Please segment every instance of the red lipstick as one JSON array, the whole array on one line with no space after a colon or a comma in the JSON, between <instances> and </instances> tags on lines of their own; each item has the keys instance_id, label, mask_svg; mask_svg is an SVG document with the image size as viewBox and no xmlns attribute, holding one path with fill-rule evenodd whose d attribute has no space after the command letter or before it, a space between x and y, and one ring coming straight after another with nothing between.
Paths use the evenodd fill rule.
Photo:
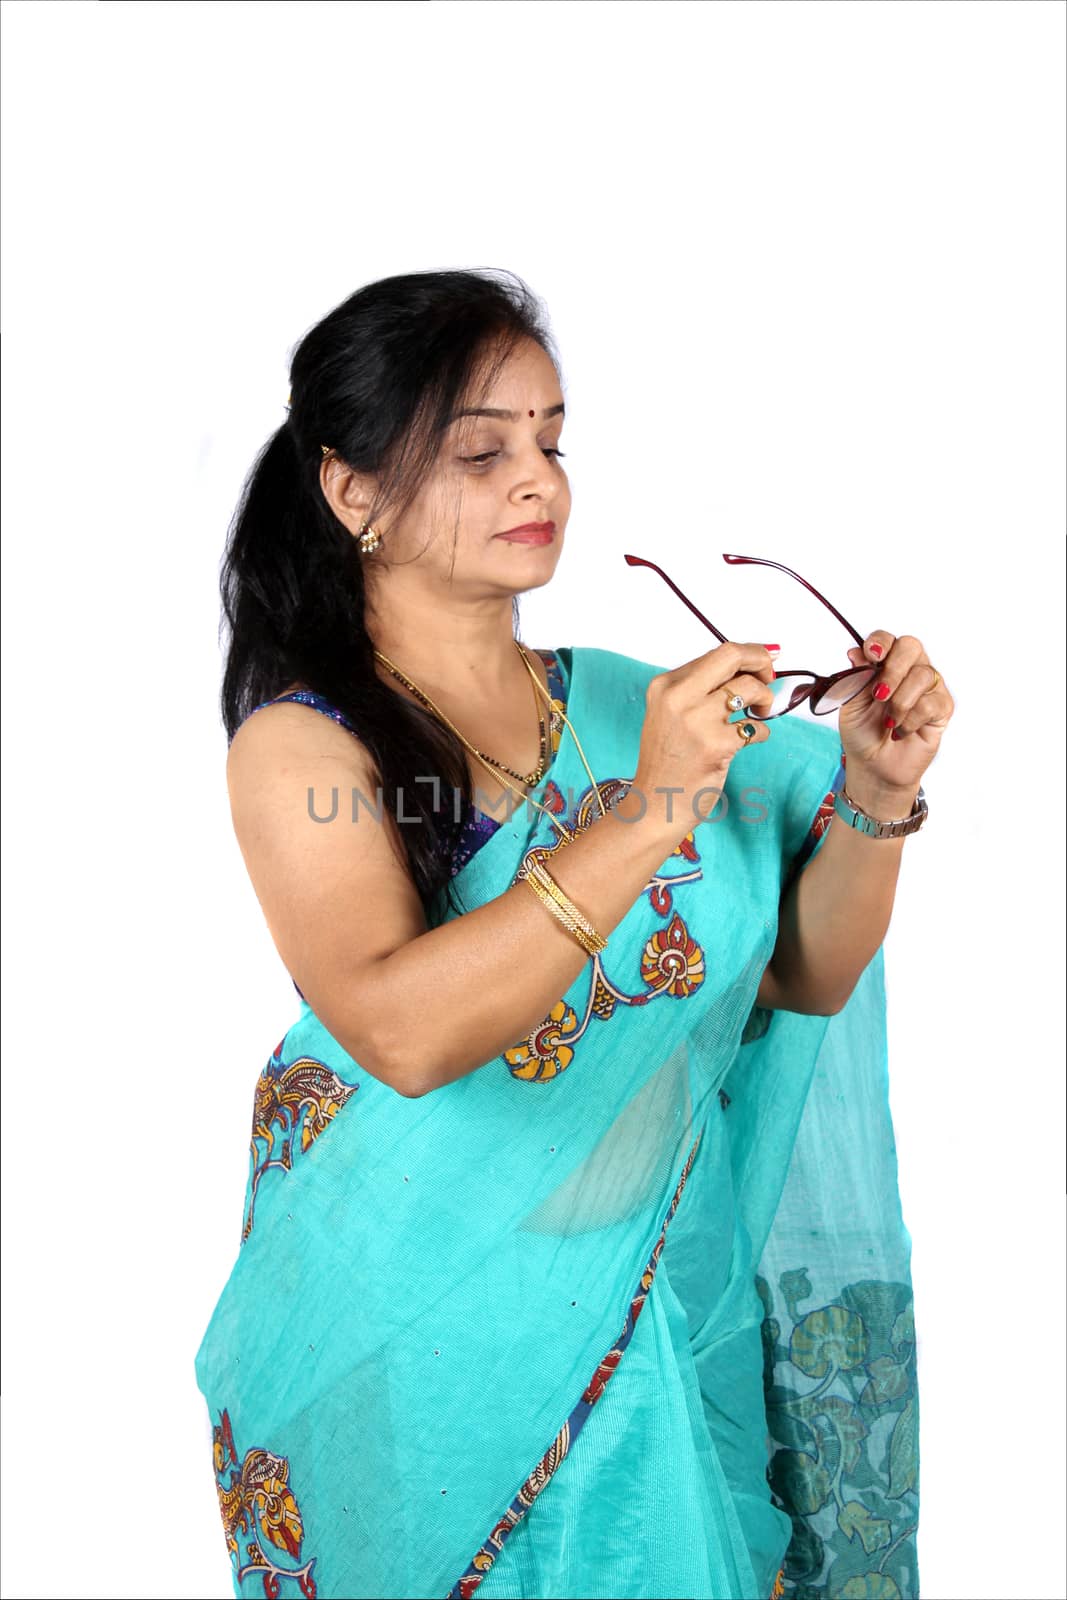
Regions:
<instances>
[{"instance_id":1,"label":"red lipstick","mask_svg":"<svg viewBox=\"0 0 1067 1600\"><path fill-rule=\"evenodd\" d=\"M548 544L553 539L555 532L555 522L548 521L540 523L527 523L501 533L495 536L513 542L532 545Z\"/></svg>"}]
</instances>

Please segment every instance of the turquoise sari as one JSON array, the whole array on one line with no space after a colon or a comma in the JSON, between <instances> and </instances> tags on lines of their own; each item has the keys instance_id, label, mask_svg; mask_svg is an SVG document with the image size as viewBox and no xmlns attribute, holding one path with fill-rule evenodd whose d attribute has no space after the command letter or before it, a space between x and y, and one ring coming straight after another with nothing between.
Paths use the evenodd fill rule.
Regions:
<instances>
[{"instance_id":1,"label":"turquoise sari","mask_svg":"<svg viewBox=\"0 0 1067 1600\"><path fill-rule=\"evenodd\" d=\"M473 1072L417 1100L401 1097L358 1066L304 1003L258 1081L242 1243L196 1357L197 1380L213 1417L215 1478L237 1596L404 1597L703 1597L715 1600L917 1597L918 1421L909 1238L901 1216L888 1092L882 951L870 962L844 1011L830 1018L760 1010L754 997L775 942L780 894L824 839L844 769L836 731L794 716L774 722L770 739L739 751L711 820L694 823L540 1027ZM607 806L624 795L636 767L648 679L663 669L606 650L559 649L571 717ZM549 818L525 804L486 838L454 877L467 909L506 892L530 846L559 844ZM573 830L597 825L600 807L568 730L534 796Z\"/></svg>"}]
</instances>

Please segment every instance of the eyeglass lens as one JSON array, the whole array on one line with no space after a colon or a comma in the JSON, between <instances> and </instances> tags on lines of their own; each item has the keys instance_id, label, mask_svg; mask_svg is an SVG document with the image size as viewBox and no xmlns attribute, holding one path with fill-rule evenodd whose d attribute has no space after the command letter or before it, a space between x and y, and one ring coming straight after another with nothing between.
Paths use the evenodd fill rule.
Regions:
<instances>
[{"instance_id":1,"label":"eyeglass lens","mask_svg":"<svg viewBox=\"0 0 1067 1600\"><path fill-rule=\"evenodd\" d=\"M753 708L746 713L757 720L769 720L794 709L806 700L815 681L812 674L787 673L775 678L769 686L773 692L773 701L766 707ZM865 667L847 674L828 685L813 701L812 710L815 715L829 715L861 692L871 680L877 669L873 667Z\"/></svg>"}]
</instances>

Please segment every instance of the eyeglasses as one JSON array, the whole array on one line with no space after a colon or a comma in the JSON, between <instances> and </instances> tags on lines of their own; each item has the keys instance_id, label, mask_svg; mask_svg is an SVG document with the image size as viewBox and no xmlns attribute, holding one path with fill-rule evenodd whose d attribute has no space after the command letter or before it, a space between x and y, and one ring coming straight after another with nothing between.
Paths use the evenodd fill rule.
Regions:
<instances>
[{"instance_id":1,"label":"eyeglasses","mask_svg":"<svg viewBox=\"0 0 1067 1600\"><path fill-rule=\"evenodd\" d=\"M861 693L878 671L877 665L860 668L848 668L825 677L808 670L794 669L783 672L776 671L772 682L773 700L768 710L745 708L745 714L755 720L768 720L791 712L808 701L813 714L819 716L829 715ZM779 563L765 559L723 553L723 560L730 564L754 564L772 567L785 573L807 588L838 620L862 649L864 638L831 603L800 575ZM728 642L724 636L656 563L627 553L624 558L630 566L646 566L657 572L705 627L722 643Z\"/></svg>"}]
</instances>

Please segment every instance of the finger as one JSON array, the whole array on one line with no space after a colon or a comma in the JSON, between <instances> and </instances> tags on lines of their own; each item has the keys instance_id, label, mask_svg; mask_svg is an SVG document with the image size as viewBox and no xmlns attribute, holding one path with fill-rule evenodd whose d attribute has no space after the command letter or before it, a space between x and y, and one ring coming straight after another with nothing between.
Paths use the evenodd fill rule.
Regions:
<instances>
[{"instance_id":1,"label":"finger","mask_svg":"<svg viewBox=\"0 0 1067 1600\"><path fill-rule=\"evenodd\" d=\"M729 698L735 695L739 697L743 704L742 708L768 709L773 702L775 692L773 682L768 683L753 674L740 674L733 677L723 684L718 692L722 694L724 706L728 705Z\"/></svg>"},{"instance_id":2,"label":"finger","mask_svg":"<svg viewBox=\"0 0 1067 1600\"><path fill-rule=\"evenodd\" d=\"M908 707L907 703L896 700L897 694L912 668L926 657L921 642L913 636L900 636L895 639L888 655L873 685L873 697L898 724Z\"/></svg>"},{"instance_id":3,"label":"finger","mask_svg":"<svg viewBox=\"0 0 1067 1600\"><path fill-rule=\"evenodd\" d=\"M895 723L891 737L898 739L916 731L928 723L942 716L951 703L947 690L938 681L935 688L935 669L925 658L911 669L890 700L897 709L888 712Z\"/></svg>"},{"instance_id":4,"label":"finger","mask_svg":"<svg viewBox=\"0 0 1067 1600\"><path fill-rule=\"evenodd\" d=\"M731 725L738 731L735 733L739 746L765 742L771 737L769 721L750 718L742 715Z\"/></svg>"},{"instance_id":5,"label":"finger","mask_svg":"<svg viewBox=\"0 0 1067 1600\"><path fill-rule=\"evenodd\" d=\"M741 652L735 672L755 676L766 682L770 682L774 676L775 665L780 654L780 644L769 644L744 643L737 645L737 649Z\"/></svg>"},{"instance_id":6,"label":"finger","mask_svg":"<svg viewBox=\"0 0 1067 1600\"><path fill-rule=\"evenodd\" d=\"M866 639L862 647L863 659L868 662L885 663L895 642L895 636L885 630L874 630Z\"/></svg>"},{"instance_id":7,"label":"finger","mask_svg":"<svg viewBox=\"0 0 1067 1600\"><path fill-rule=\"evenodd\" d=\"M773 677L775 656L779 647L755 643L728 641L688 665L688 669L694 676L695 682L707 692L719 687L729 678L744 673L755 675L768 682Z\"/></svg>"}]
</instances>

